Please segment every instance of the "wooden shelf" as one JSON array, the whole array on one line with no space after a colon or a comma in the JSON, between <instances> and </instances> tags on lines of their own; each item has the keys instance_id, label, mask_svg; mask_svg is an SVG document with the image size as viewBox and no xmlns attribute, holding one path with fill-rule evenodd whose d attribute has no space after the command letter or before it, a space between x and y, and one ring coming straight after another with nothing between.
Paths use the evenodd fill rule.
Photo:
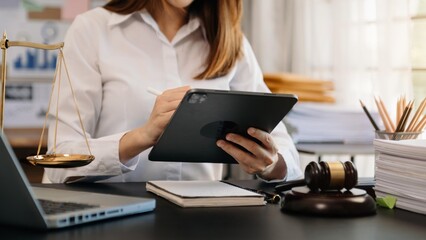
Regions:
<instances>
[{"instance_id":1,"label":"wooden shelf","mask_svg":"<svg viewBox=\"0 0 426 240\"><path fill-rule=\"evenodd\" d=\"M9 142L13 148L33 148L37 149L39 143L42 130L41 128L7 128L3 130L7 137ZM46 130L42 143L42 147L46 148L47 144L47 132Z\"/></svg>"}]
</instances>

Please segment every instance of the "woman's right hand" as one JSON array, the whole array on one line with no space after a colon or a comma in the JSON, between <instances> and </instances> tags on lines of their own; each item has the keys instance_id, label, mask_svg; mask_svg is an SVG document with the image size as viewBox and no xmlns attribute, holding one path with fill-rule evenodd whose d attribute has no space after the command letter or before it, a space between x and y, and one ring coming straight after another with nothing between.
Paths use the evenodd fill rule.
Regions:
<instances>
[{"instance_id":1,"label":"woman's right hand","mask_svg":"<svg viewBox=\"0 0 426 240\"><path fill-rule=\"evenodd\" d=\"M151 141L153 146L157 142L178 106L186 93L190 88L189 86L185 86L166 90L162 94L157 96L153 109L147 123L146 123L144 127L146 132L147 139Z\"/></svg>"},{"instance_id":2,"label":"woman's right hand","mask_svg":"<svg viewBox=\"0 0 426 240\"><path fill-rule=\"evenodd\" d=\"M124 134L119 143L119 159L124 164L129 160L136 156L141 152L155 145L157 142L185 94L190 88L189 86L181 87L167 90L157 97L152 112L146 124Z\"/></svg>"}]
</instances>

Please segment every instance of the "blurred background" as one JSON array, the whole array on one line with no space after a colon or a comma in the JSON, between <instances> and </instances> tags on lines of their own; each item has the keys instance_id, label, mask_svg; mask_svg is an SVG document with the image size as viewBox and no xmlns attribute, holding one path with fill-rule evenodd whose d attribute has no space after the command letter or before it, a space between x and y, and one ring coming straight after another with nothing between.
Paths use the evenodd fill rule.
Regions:
<instances>
[{"instance_id":1,"label":"blurred background","mask_svg":"<svg viewBox=\"0 0 426 240\"><path fill-rule=\"evenodd\" d=\"M426 0L243 0L244 14L242 25L245 34L252 46L264 74L265 82L273 92L298 94L300 101L284 120L300 152L302 170L309 161L326 160L355 161L361 176L374 176L374 151L371 146L374 136L374 129L360 106L359 100L363 101L373 116L382 127L374 101L375 96L381 96L391 116L396 114L396 105L398 98L403 96L408 100L415 100L415 107L426 97ZM35 155L47 107L51 84L58 52L24 48L13 48L8 50L5 116L5 131L19 158L23 159L28 155ZM62 42L68 28L76 15L105 4L105 0L0 0L0 30L4 30L10 40L49 43ZM40 182L43 169L29 166L26 162L22 161L31 182ZM251 178L230 165L225 178ZM42 140L44 150L46 140Z\"/></svg>"}]
</instances>

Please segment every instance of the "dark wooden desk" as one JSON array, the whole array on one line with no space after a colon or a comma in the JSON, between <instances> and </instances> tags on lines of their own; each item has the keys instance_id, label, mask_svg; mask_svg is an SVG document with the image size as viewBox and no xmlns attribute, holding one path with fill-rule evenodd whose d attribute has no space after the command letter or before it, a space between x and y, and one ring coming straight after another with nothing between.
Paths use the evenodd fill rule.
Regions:
<instances>
[{"instance_id":1,"label":"dark wooden desk","mask_svg":"<svg viewBox=\"0 0 426 240\"><path fill-rule=\"evenodd\" d=\"M77 239L81 240L88 239L94 240L99 239L105 240L110 239L171 239L175 240L184 239L219 239L223 240L254 239L270 240L285 239L343 239L347 240L356 239L364 240L369 239L382 239L386 240L395 239L424 239L426 235L426 216L401 210L391 210L379 209L377 215L357 218L331 218L291 215L285 214L281 212L278 205L271 205L255 207L201 208L182 208L146 192L144 183L114 183L110 184L62 185L53 184L47 187L90 191L157 198L157 206L154 212L79 226L71 228L44 232L12 228L8 226L0 226L0 239ZM265 184L254 181L238 181L234 183L248 187L271 187ZM47 186L38 184L36 186Z\"/></svg>"}]
</instances>

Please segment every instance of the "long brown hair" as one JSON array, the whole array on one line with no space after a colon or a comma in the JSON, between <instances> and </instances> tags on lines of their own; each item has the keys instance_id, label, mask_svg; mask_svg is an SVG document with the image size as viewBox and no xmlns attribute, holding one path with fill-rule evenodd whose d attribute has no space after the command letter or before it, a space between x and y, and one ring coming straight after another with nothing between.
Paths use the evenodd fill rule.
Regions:
<instances>
[{"instance_id":1,"label":"long brown hair","mask_svg":"<svg viewBox=\"0 0 426 240\"><path fill-rule=\"evenodd\" d=\"M242 54L242 32L240 24L242 13L242 0L196 0L188 7L188 12L199 17L203 23L206 30L206 34L207 40L210 46L210 51L206 61L206 67L203 72L194 77L197 79L208 79L222 76L228 73ZM103 8L113 12L121 14L130 14L134 12L139 11L145 8L149 11L154 8L162 7L162 1L156 0L110 0Z\"/></svg>"}]
</instances>

